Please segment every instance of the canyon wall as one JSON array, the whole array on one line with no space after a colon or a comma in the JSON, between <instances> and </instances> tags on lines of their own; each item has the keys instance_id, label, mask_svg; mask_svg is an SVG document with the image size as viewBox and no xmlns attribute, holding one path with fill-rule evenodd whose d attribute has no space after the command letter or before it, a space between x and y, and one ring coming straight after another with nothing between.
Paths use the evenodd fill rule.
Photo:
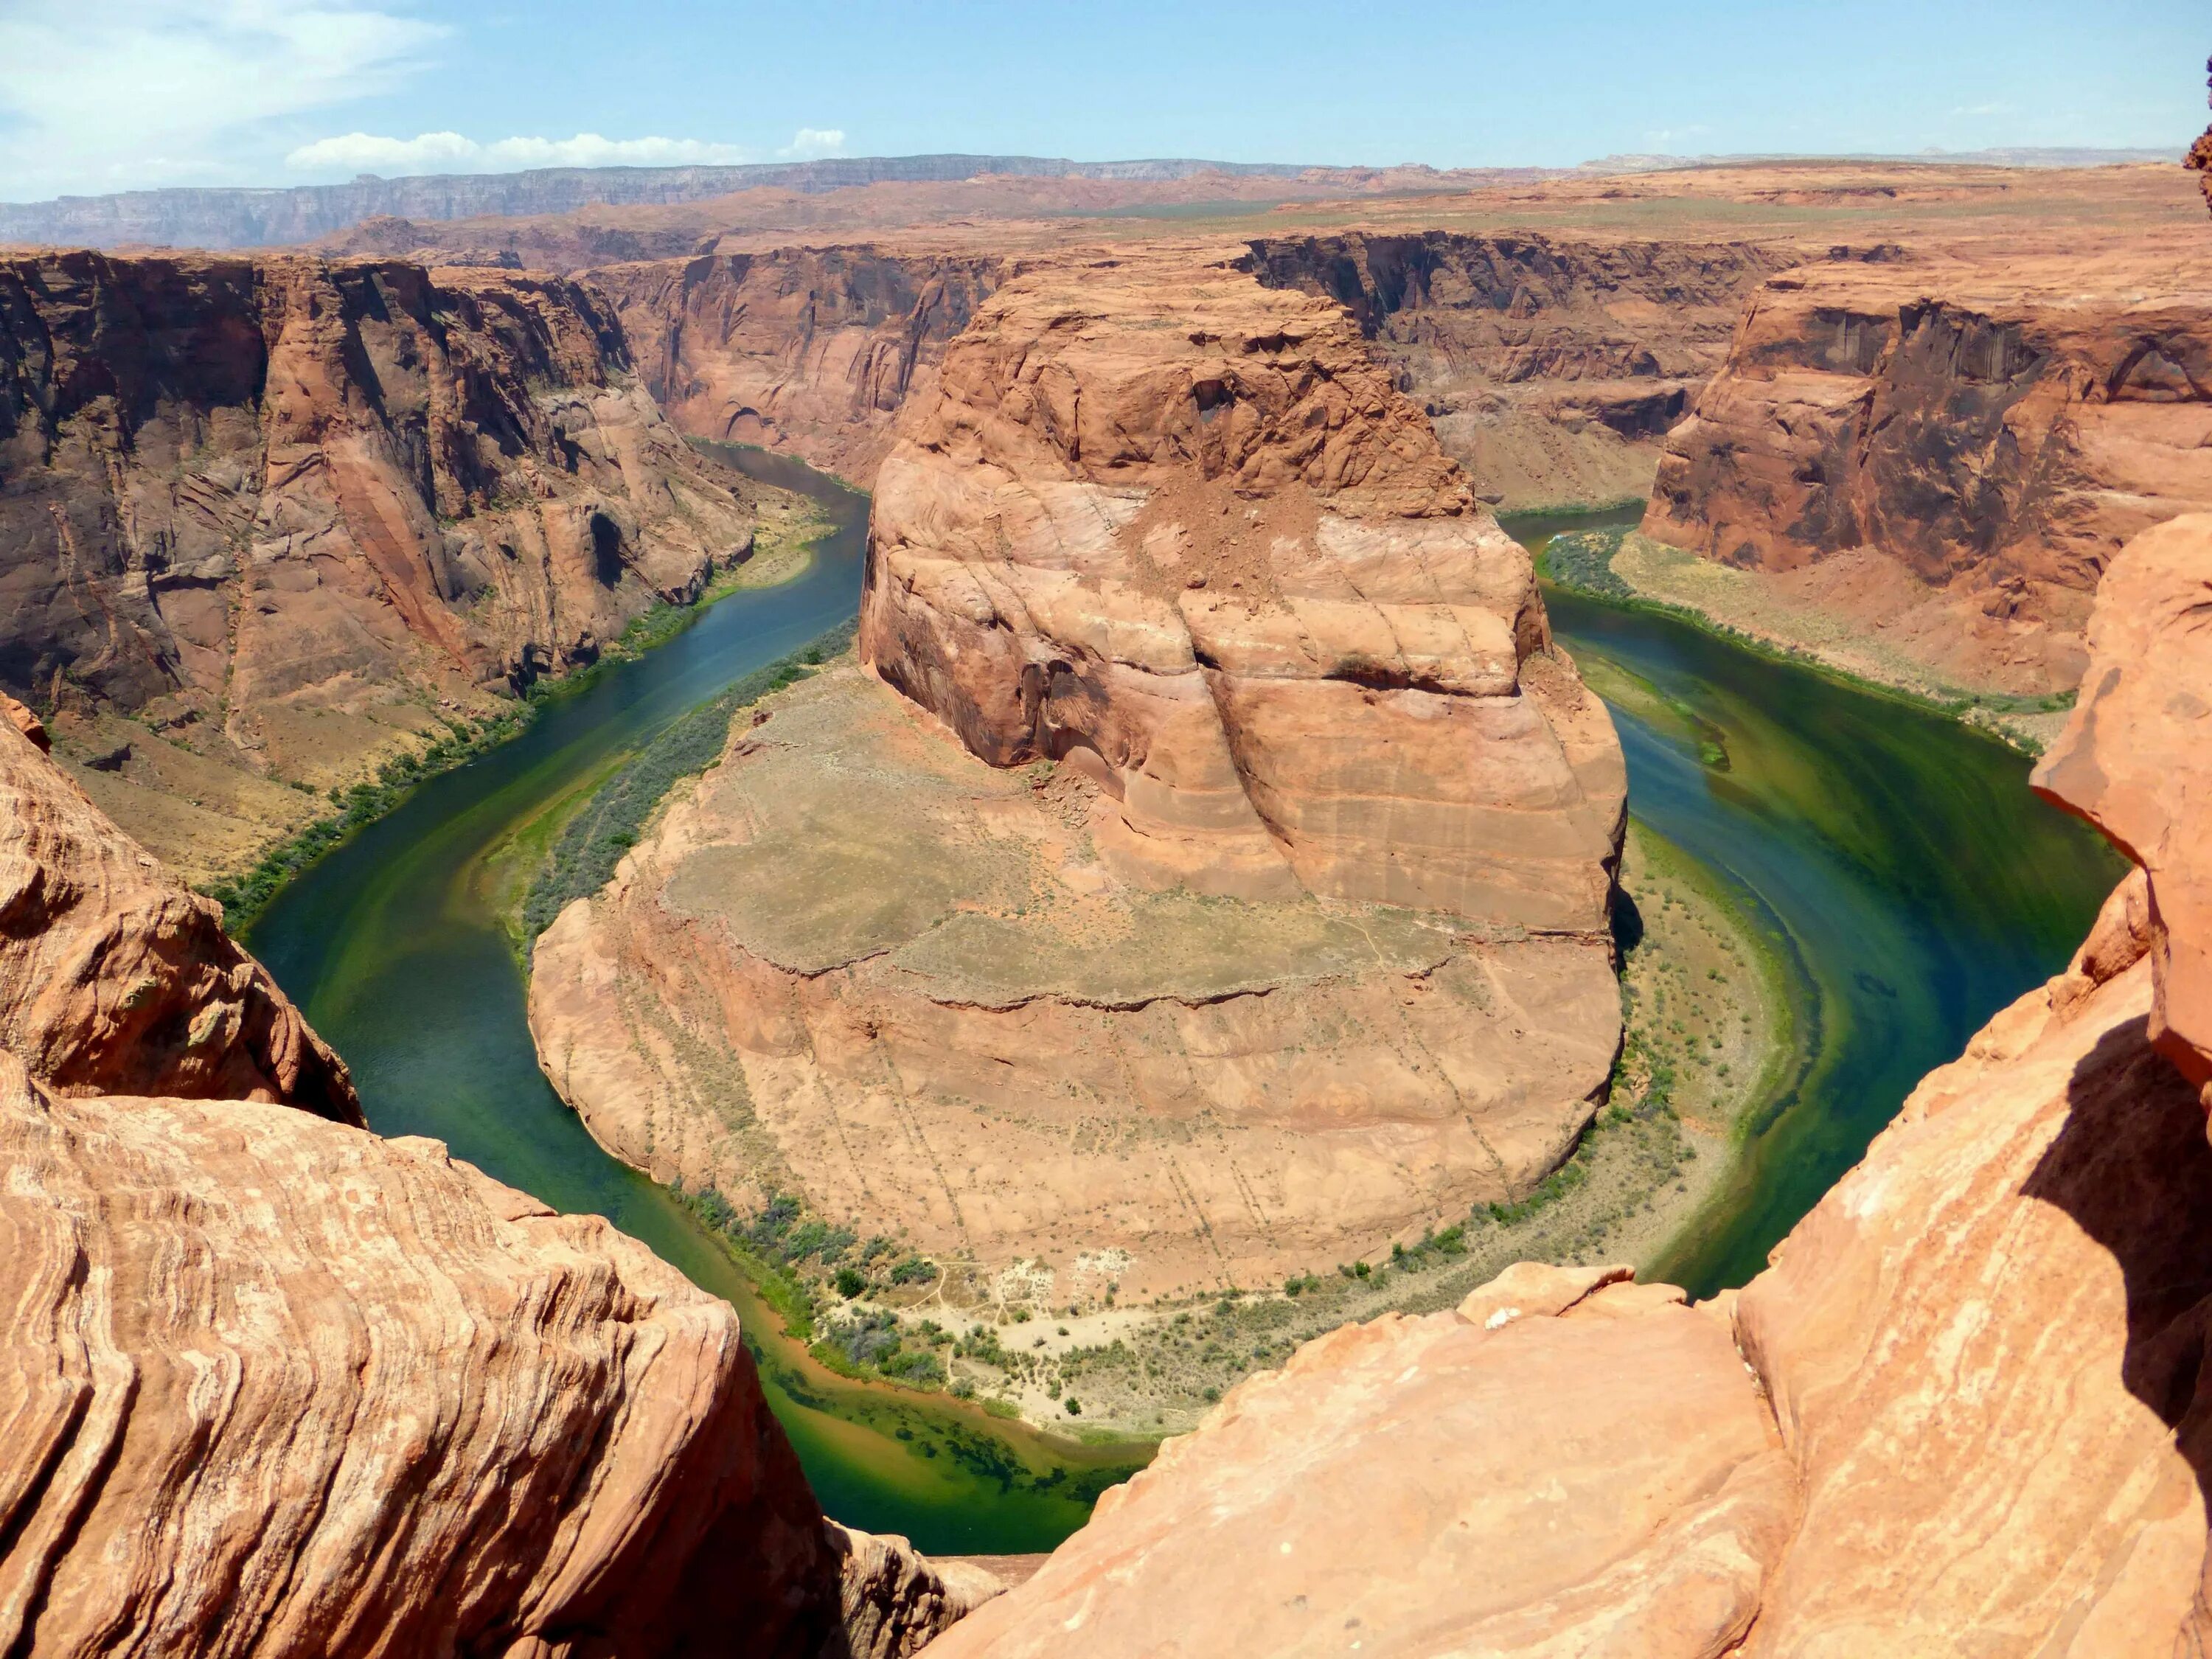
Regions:
<instances>
[{"instance_id":1,"label":"canyon wall","mask_svg":"<svg viewBox=\"0 0 2212 1659\"><path fill-rule=\"evenodd\" d=\"M1744 300L1765 276L1802 258L1802 252L1756 242L1666 241L1422 232L1269 238L1253 241L1243 264L1266 284L1322 295L1346 305L1380 356L1398 369L1400 388L1426 408L1445 449L1464 465L1486 498L1512 509L1644 499L1658 459L1658 444L1722 362Z\"/></svg>"},{"instance_id":2,"label":"canyon wall","mask_svg":"<svg viewBox=\"0 0 2212 1659\"><path fill-rule=\"evenodd\" d=\"M2212 1304L2212 1156L2197 1082L2212 1074L2203 1005L2203 723L2212 676L2195 620L2212 550L2212 515L2191 515L2137 538L2113 563L2100 594L2085 700L2035 787L2106 829L2142 866L2116 890L2068 970L1997 1015L1954 1062L1929 1075L1857 1166L1796 1228L1748 1287L1692 1308L1671 1287L1635 1285L1626 1269L1515 1267L1451 1312L1340 1330L1232 1393L1196 1433L1170 1443L1029 1581L942 1638L933 1656L1198 1656L1245 1647L1413 1656L1469 1651L1753 1659L2198 1656L2209 1640L2205 1432L2212 1389L2201 1362Z\"/></svg>"},{"instance_id":3,"label":"canyon wall","mask_svg":"<svg viewBox=\"0 0 2212 1659\"><path fill-rule=\"evenodd\" d=\"M1723 368L1669 437L1644 529L1657 539L1748 570L1832 576L1820 595L1844 612L1907 587L1947 617L1929 635L1963 680L2030 694L2072 688L2085 664L2082 631L2100 574L2126 539L2158 521L2212 506L2212 298L2192 269L2146 255L2081 257L2039 254L1987 262L1940 257L1820 261L1769 280L1746 310Z\"/></svg>"},{"instance_id":4,"label":"canyon wall","mask_svg":"<svg viewBox=\"0 0 2212 1659\"><path fill-rule=\"evenodd\" d=\"M258 965L221 936L214 906L185 893L100 816L39 749L37 721L9 702L0 739L0 1303L12 1310L0 1370L0 1649L33 1654L341 1656L753 1655L900 1659L995 1587L971 1569L939 1572L902 1547L825 1522L762 1395L732 1311L597 1217L561 1217L416 1138L386 1141L365 1131L346 1073Z\"/></svg>"},{"instance_id":5,"label":"canyon wall","mask_svg":"<svg viewBox=\"0 0 2212 1659\"><path fill-rule=\"evenodd\" d=\"M966 327L979 305L1012 272L1013 261L990 256L898 254L862 246L820 248L801 247L596 268L587 278L611 297L644 381L677 427L693 436L786 449L866 489L890 445L896 413L909 396L927 394L947 342Z\"/></svg>"},{"instance_id":6,"label":"canyon wall","mask_svg":"<svg viewBox=\"0 0 2212 1659\"><path fill-rule=\"evenodd\" d=\"M86 781L150 840L189 841L173 817L278 780L322 787L351 779L446 708L483 712L535 676L584 662L653 603L696 596L714 568L749 551L754 516L731 476L691 453L629 371L619 326L602 298L580 284L541 276L293 257L136 258L75 253L0 260L0 688L48 708L59 751L125 779ZM261 816L283 821L289 791L278 788Z\"/></svg>"},{"instance_id":7,"label":"canyon wall","mask_svg":"<svg viewBox=\"0 0 2212 1659\"><path fill-rule=\"evenodd\" d=\"M1 694L0 700L0 1047L19 1056L40 1082L65 1094L148 1094L283 1102L344 1123L361 1124L360 1106L346 1070L258 965L224 934L219 905L185 890L144 851L115 830L49 758L46 731L27 708Z\"/></svg>"},{"instance_id":8,"label":"canyon wall","mask_svg":"<svg viewBox=\"0 0 2212 1659\"><path fill-rule=\"evenodd\" d=\"M1552 642L1527 554L1502 533L1338 307L1184 257L1048 266L1001 287L952 345L878 476L858 667L837 665L764 705L594 897L573 903L537 944L529 1006L543 1066L605 1145L663 1181L718 1188L740 1211L782 1193L862 1235L897 1231L948 1266L947 1297L975 1302L1129 1301L1266 1281L1358 1257L1528 1189L1566 1154L1601 1097L1620 1035L1607 915L1626 781L1610 720Z\"/></svg>"}]
</instances>

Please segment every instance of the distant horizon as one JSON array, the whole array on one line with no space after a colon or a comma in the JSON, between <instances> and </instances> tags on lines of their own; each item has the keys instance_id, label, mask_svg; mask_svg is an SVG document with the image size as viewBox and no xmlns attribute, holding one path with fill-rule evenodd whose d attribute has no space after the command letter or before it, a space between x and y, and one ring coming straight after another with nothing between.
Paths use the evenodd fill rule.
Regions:
<instances>
[{"instance_id":1,"label":"distant horizon","mask_svg":"<svg viewBox=\"0 0 2212 1659\"><path fill-rule=\"evenodd\" d=\"M2201 6L2178 0L2108 0L2094 9L2048 0L1860 1L1790 7L1747 0L1686 0L1661 14L1635 0L1601 0L1539 12L1492 0L1445 5L1371 0L1349 30L1340 10L1304 0L1040 7L1017 0L850 0L839 9L642 0L616 10L572 0L120 0L93 8L57 0L7 0L0 9L0 201L24 203L171 187L275 189L379 178L467 176L556 167L769 164L830 157L944 155L1162 156L1332 167L1568 169L1595 155L1906 158L2003 150L2179 150L2203 127L2208 27Z\"/></svg>"},{"instance_id":2,"label":"distant horizon","mask_svg":"<svg viewBox=\"0 0 2212 1659\"><path fill-rule=\"evenodd\" d=\"M1567 164L1462 164L1448 167L1417 160L1329 163L1291 160L1247 161L1196 156L1143 155L1098 157L1003 154L969 149L813 158L806 161L637 163L502 168L473 168L384 174L365 170L349 179L299 182L149 185L113 191L65 191L44 198L0 198L0 207L24 209L167 192L280 194L304 191L336 191L362 185L591 174L734 173L789 173L824 163L860 165L941 159L1060 163L1079 167L1188 167L1196 173L1215 171L1293 178L1304 173L1381 173L1425 171L1442 176L1488 173L1655 172L1735 165L1840 162L2009 166L2025 168L2179 163L2187 148L2015 145L1956 151L1933 147L1917 151L1616 153ZM984 176L1045 177L1002 167Z\"/></svg>"}]
</instances>

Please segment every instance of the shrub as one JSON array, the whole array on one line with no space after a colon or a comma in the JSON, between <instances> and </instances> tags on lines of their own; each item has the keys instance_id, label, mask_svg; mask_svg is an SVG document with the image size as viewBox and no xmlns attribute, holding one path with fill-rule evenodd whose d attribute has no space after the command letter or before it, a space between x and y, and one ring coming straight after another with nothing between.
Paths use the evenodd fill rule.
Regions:
<instances>
[{"instance_id":1,"label":"shrub","mask_svg":"<svg viewBox=\"0 0 2212 1659\"><path fill-rule=\"evenodd\" d=\"M866 1288L866 1279L850 1267L837 1269L834 1282L840 1295L849 1300L858 1297Z\"/></svg>"}]
</instances>

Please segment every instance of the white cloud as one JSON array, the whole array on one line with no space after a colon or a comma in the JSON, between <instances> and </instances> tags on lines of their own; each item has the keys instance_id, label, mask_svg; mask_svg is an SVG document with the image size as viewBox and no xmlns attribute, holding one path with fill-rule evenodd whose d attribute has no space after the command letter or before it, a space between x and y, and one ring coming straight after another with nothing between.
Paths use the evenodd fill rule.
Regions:
<instances>
[{"instance_id":1,"label":"white cloud","mask_svg":"<svg viewBox=\"0 0 2212 1659\"><path fill-rule=\"evenodd\" d=\"M21 201L65 191L95 191L166 182L194 182L236 170L241 147L260 125L386 92L421 66L447 31L439 26L344 0L8 0L0 8L0 197Z\"/></svg>"},{"instance_id":2,"label":"white cloud","mask_svg":"<svg viewBox=\"0 0 2212 1659\"><path fill-rule=\"evenodd\" d=\"M319 140L290 151L285 164L296 171L349 175L366 172L393 176L434 172L499 172L529 168L734 164L753 159L752 153L735 144L656 137L614 140L587 132L565 139L514 136L484 144L451 131L431 132L404 139L356 132Z\"/></svg>"},{"instance_id":3,"label":"white cloud","mask_svg":"<svg viewBox=\"0 0 2212 1659\"><path fill-rule=\"evenodd\" d=\"M1984 118L2013 113L2013 106L2003 102L1987 102L1977 105L1954 107L1949 112L1954 117Z\"/></svg>"},{"instance_id":4,"label":"white cloud","mask_svg":"<svg viewBox=\"0 0 2212 1659\"><path fill-rule=\"evenodd\" d=\"M787 159L808 160L842 155L846 136L842 129L817 129L802 126L795 133L791 144L778 148L777 155Z\"/></svg>"}]
</instances>

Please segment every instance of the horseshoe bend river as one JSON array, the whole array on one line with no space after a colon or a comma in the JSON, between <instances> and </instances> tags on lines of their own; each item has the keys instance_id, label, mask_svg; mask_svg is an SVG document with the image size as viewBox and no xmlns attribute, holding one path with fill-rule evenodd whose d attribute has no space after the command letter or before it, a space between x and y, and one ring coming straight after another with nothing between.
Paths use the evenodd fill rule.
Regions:
<instances>
[{"instance_id":1,"label":"horseshoe bend river","mask_svg":"<svg viewBox=\"0 0 2212 1659\"><path fill-rule=\"evenodd\" d=\"M671 1196L599 1149L539 1073L525 1018L525 982L496 913L492 857L510 836L698 703L854 614L864 554L866 498L786 457L724 451L745 472L812 497L832 526L797 580L720 599L667 643L550 701L525 732L437 779L289 884L251 929L247 943L353 1068L372 1127L384 1134L422 1134L559 1210L600 1213L739 1310L766 1390L829 1514L868 1530L904 1533L926 1552L989 1553L1047 1549L1082 1522L1097 1493L1144 1462L1149 1447L1074 1445L945 1397L851 1382L825 1371L781 1333L740 1268ZM1672 618L1554 592L1547 596L1561 642L1638 695L1615 705L1636 816L1714 873L1775 947L1791 986L1792 1058L1778 1091L1747 1114L1741 1154L1722 1190L1663 1255L1662 1275L1704 1294L1751 1277L1773 1244L1858 1156L1923 1073L1952 1057L1992 1012L2063 964L2121 868L2099 839L2028 795L2024 758L1942 716L1745 650ZM1510 523L1525 543L1605 517Z\"/></svg>"}]
</instances>

